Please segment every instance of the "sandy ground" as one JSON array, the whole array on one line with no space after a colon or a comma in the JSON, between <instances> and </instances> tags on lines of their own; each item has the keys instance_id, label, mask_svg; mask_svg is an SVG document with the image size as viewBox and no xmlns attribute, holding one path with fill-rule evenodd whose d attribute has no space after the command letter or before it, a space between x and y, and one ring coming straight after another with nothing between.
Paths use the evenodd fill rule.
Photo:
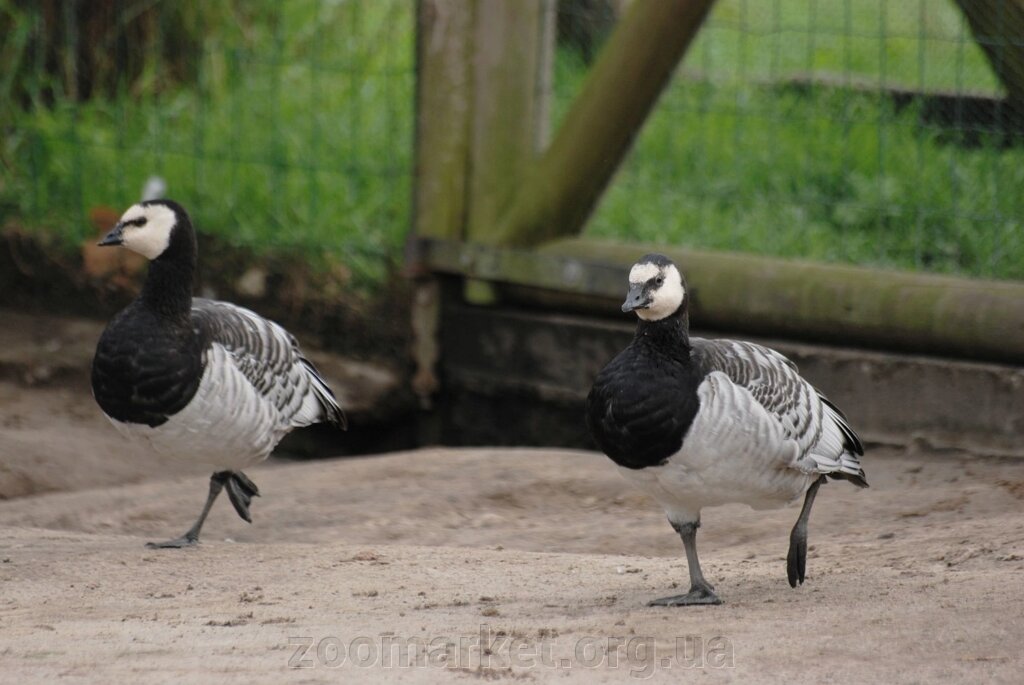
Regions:
<instances>
[{"instance_id":1,"label":"sandy ground","mask_svg":"<svg viewBox=\"0 0 1024 685\"><path fill-rule=\"evenodd\" d=\"M190 464L162 464L148 452L135 449L116 432L98 410L86 385L43 387L27 389L18 384L0 380L0 500L48 491L69 490L135 482L172 475L200 474L205 470Z\"/></svg>"},{"instance_id":2,"label":"sandy ground","mask_svg":"<svg viewBox=\"0 0 1024 685\"><path fill-rule=\"evenodd\" d=\"M206 493L206 476L178 476L156 481L0 501L0 682L335 682L344 674L374 681L523 680L542 682L618 682L640 677L674 681L688 674L705 682L736 680L767 682L1020 682L1024 628L1024 463L875 450L865 460L872 488L863 492L840 482L824 487L812 517L807 585L792 591L785 581L784 554L797 507L764 513L737 506L706 510L699 544L706 573L727 603L715 608L647 609L645 600L685 589L687 576L679 542L653 503L629 487L601 455L558 450L439 449L344 460L267 464L249 472L264 493L253 505L254 524L239 521L226 501L218 502L198 549L150 552L141 543L179 534L190 524ZM124 445L90 444L81 434L75 449L116 461Z\"/></svg>"},{"instance_id":3,"label":"sandy ground","mask_svg":"<svg viewBox=\"0 0 1024 685\"><path fill-rule=\"evenodd\" d=\"M837 482L824 488L812 515L808 583L794 591L785 582L784 554L798 506L762 514L739 506L706 511L699 544L706 573L727 604L719 607L652 609L646 600L687 589L687 574L680 543L653 502L632 489L600 454L552 450L429 450L344 460L269 463L250 472L264 494L253 503L254 524L241 522L225 500L216 505L198 549L150 552L142 542L180 534L191 523L205 497L207 473L200 466L163 464L125 444L96 410L78 369L85 334L71 328L19 348L20 334L0 350L0 494L0 682L334 682L348 675L371 681L515 680L589 683L691 677L706 681L809 682L1019 682L1024 668L1024 463L873 448L865 461L872 488L863 492Z\"/></svg>"}]
</instances>

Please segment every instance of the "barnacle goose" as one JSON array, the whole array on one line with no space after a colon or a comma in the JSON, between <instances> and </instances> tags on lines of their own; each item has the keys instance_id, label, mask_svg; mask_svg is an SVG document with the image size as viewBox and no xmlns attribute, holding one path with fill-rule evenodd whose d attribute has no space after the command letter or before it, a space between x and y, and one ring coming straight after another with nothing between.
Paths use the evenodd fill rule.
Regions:
<instances>
[{"instance_id":1,"label":"barnacle goose","mask_svg":"<svg viewBox=\"0 0 1024 685\"><path fill-rule=\"evenodd\" d=\"M798 374L795 364L774 350L748 342L688 337L688 294L683 276L672 261L659 254L648 254L630 269L628 294L621 311L635 311L639 318L634 340L598 374L587 399L587 425L596 443L618 466L627 479L656 498L684 543L691 583L688 594L653 600L650 605L673 606L722 603L703 576L695 547L701 508L739 501L758 509L778 507L805 495L804 505L790 536L786 575L792 588L805 580L808 517L818 489L828 476L868 487L859 461L864 447L840 410Z\"/></svg>"},{"instance_id":2,"label":"barnacle goose","mask_svg":"<svg viewBox=\"0 0 1024 685\"><path fill-rule=\"evenodd\" d=\"M92 367L92 393L103 412L121 433L146 445L163 457L193 460L213 466L208 498L197 521L182 537L146 546L179 548L196 544L203 524L217 496L224 487L238 515L250 523L249 505L259 488L240 470L265 460L276 445L293 428L323 422L346 428L346 419L330 388L300 351L294 338L281 327L246 309L228 303L191 297L197 258L197 240L188 214L178 203L168 200L152 200L131 206L99 244L103 246L123 246L151 260L141 294L108 324L98 343Z\"/></svg>"}]
</instances>

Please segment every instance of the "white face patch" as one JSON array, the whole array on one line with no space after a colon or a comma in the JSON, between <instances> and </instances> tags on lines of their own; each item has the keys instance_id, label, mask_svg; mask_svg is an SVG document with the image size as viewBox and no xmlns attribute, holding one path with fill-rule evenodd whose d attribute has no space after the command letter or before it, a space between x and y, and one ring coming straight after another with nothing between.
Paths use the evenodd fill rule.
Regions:
<instances>
[{"instance_id":1,"label":"white face patch","mask_svg":"<svg viewBox=\"0 0 1024 685\"><path fill-rule=\"evenodd\" d=\"M681 274L675 266L670 264L662 269L653 264L638 264L633 267L630 273L630 283L643 282L662 274L664 280L663 284L650 292L652 299L650 306L644 309L637 309L636 314L641 318L648 321L654 321L662 319L675 313L682 303L685 295ZM634 281L634 274L648 276L642 280Z\"/></svg>"},{"instance_id":2,"label":"white face patch","mask_svg":"<svg viewBox=\"0 0 1024 685\"><path fill-rule=\"evenodd\" d=\"M177 221L174 211L165 205L151 205L145 206L137 204L129 208L121 218L121 222L127 224L143 219L147 221L142 225L125 225L122 234L122 245L127 248L142 255L150 260L157 258L168 246L171 232Z\"/></svg>"},{"instance_id":3,"label":"white face patch","mask_svg":"<svg viewBox=\"0 0 1024 685\"><path fill-rule=\"evenodd\" d=\"M640 264L635 264L631 269L629 276L629 282L632 284L642 284L656 277L660 272L660 268L656 265L652 263L644 263Z\"/></svg>"}]
</instances>

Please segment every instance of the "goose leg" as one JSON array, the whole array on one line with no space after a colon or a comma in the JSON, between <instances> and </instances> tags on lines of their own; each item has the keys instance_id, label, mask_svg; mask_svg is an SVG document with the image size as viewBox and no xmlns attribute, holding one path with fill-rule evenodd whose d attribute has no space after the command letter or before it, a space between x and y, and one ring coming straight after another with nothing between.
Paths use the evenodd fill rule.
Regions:
<instances>
[{"instance_id":1,"label":"goose leg","mask_svg":"<svg viewBox=\"0 0 1024 685\"><path fill-rule=\"evenodd\" d=\"M171 540L160 542L146 542L146 547L151 549L166 548L180 548L192 546L198 543L199 535L201 529L215 500L233 474L229 471L221 471L213 474L210 479L209 492L207 500L196 522L183 536Z\"/></svg>"},{"instance_id":2,"label":"goose leg","mask_svg":"<svg viewBox=\"0 0 1024 685\"><path fill-rule=\"evenodd\" d=\"M670 521L682 539L686 553L691 584L688 594L660 598L652 601L647 606L678 606L701 605L714 605L721 604L722 600L715 594L713 586L704 578L700 566L696 548L696 532L700 524L699 520L695 522L679 524Z\"/></svg>"},{"instance_id":3,"label":"goose leg","mask_svg":"<svg viewBox=\"0 0 1024 685\"><path fill-rule=\"evenodd\" d=\"M827 480L823 474L811 485L806 494L804 503L798 519L791 532L789 550L787 556L787 573L789 584L794 588L799 584L803 584L805 579L807 548L807 525L811 509L819 487Z\"/></svg>"}]
</instances>

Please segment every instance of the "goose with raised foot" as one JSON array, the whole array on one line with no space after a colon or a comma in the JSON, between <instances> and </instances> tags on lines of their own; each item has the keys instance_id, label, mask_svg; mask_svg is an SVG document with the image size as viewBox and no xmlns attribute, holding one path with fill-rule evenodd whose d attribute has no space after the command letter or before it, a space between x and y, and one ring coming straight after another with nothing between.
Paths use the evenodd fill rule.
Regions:
<instances>
[{"instance_id":1,"label":"goose with raised foot","mask_svg":"<svg viewBox=\"0 0 1024 685\"><path fill-rule=\"evenodd\" d=\"M799 374L795 365L777 351L749 342L690 338L688 322L689 295L684 277L670 258L649 253L631 267L623 312L635 312L639 319L633 341L598 374L586 401L587 426L598 447L620 467L621 474L660 503L683 542L691 580L688 593L654 600L651 605L674 606L716 604L722 602L702 573L695 542L703 508L735 502L761 509L783 506L804 496L804 505L790 535L786 574L791 587L804 582L806 574L808 516L821 484L832 478L868 487L860 461L863 445L841 411Z\"/></svg>"},{"instance_id":2,"label":"goose with raised foot","mask_svg":"<svg viewBox=\"0 0 1024 685\"><path fill-rule=\"evenodd\" d=\"M347 422L334 394L285 329L247 309L228 303L191 296L197 261L197 242L191 219L183 207L172 200L152 200L131 206L99 245L122 246L149 259L149 269L140 295L109 322L98 343L91 370L92 393L104 414L120 433L150 448L162 458L188 460L213 466L207 500L195 524L181 537L147 546L174 548L196 545L205 519L220 492L225 488L238 516L251 523L250 502L260 491L241 469L263 462L282 438L294 428L322 422L345 428Z\"/></svg>"}]
</instances>

